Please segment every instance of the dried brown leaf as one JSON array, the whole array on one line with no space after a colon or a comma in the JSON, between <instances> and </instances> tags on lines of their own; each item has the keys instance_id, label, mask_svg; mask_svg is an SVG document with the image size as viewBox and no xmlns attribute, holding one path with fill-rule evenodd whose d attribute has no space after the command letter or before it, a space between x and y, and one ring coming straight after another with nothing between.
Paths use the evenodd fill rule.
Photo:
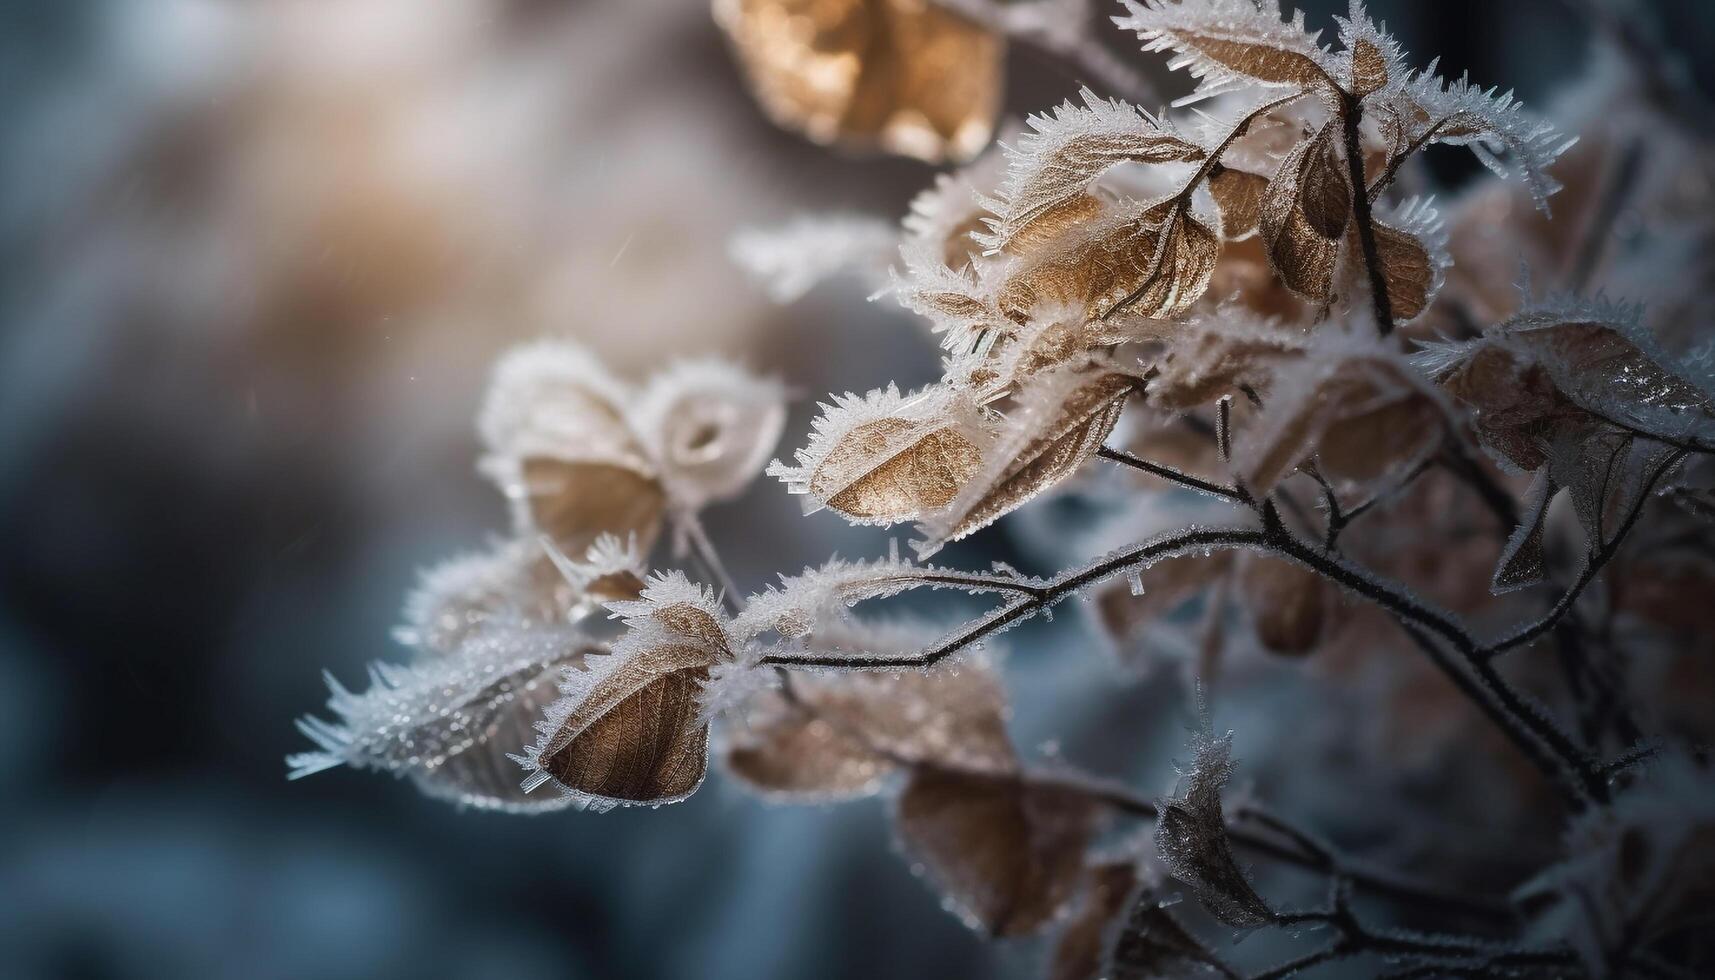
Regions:
<instances>
[{"instance_id":1,"label":"dried brown leaf","mask_svg":"<svg viewBox=\"0 0 1715 980\"><path fill-rule=\"evenodd\" d=\"M1327 303L1332 296L1335 266L1340 244L1351 215L1351 191L1335 151L1333 122L1290 152L1264 192L1259 227L1276 272L1293 291L1316 303Z\"/></svg>"},{"instance_id":2,"label":"dried brown leaf","mask_svg":"<svg viewBox=\"0 0 1715 980\"><path fill-rule=\"evenodd\" d=\"M1546 562L1543 550L1545 532L1549 507L1560 488L1554 482L1547 466L1537 472L1526 494L1521 522L1509 538L1498 560L1492 579L1491 591L1496 595L1517 590L1540 582L1545 578Z\"/></svg>"},{"instance_id":3,"label":"dried brown leaf","mask_svg":"<svg viewBox=\"0 0 1715 980\"><path fill-rule=\"evenodd\" d=\"M1273 920L1273 912L1252 887L1231 851L1220 794L1232 771L1231 736L1217 737L1203 730L1193 742L1196 754L1191 768L1184 772L1179 795L1162 801L1155 836L1158 854L1173 877L1191 887L1207 909L1224 923L1235 928L1255 928Z\"/></svg>"},{"instance_id":4,"label":"dried brown leaf","mask_svg":"<svg viewBox=\"0 0 1715 980\"><path fill-rule=\"evenodd\" d=\"M1228 240L1240 240L1253 236L1258 230L1264 194L1269 184L1268 177L1220 165L1214 171L1207 184L1222 216L1222 236Z\"/></svg>"},{"instance_id":5,"label":"dried brown leaf","mask_svg":"<svg viewBox=\"0 0 1715 980\"><path fill-rule=\"evenodd\" d=\"M949 902L975 927L997 937L1026 935L1049 923L1074 893L1082 870L1084 851L1093 831L1097 810L1087 794L1031 783L1019 776L971 774L931 768L915 769L898 803L895 827L906 850L923 868Z\"/></svg>"},{"instance_id":6,"label":"dried brown leaf","mask_svg":"<svg viewBox=\"0 0 1715 980\"><path fill-rule=\"evenodd\" d=\"M902 520L945 506L976 471L981 461L978 449L962 435L950 427L926 433L858 479L828 497L830 507L850 516ZM832 455L837 462L848 452L861 454L871 450L908 423L885 419L862 425L847 437L851 442L835 448ZM820 489L812 477L812 493Z\"/></svg>"},{"instance_id":7,"label":"dried brown leaf","mask_svg":"<svg viewBox=\"0 0 1715 980\"><path fill-rule=\"evenodd\" d=\"M1378 259L1382 270L1393 315L1399 323L1416 318L1427 308L1435 283L1437 272L1436 263L1428 247L1417 236L1378 222L1373 225Z\"/></svg>"},{"instance_id":8,"label":"dried brown leaf","mask_svg":"<svg viewBox=\"0 0 1715 980\"><path fill-rule=\"evenodd\" d=\"M583 700L571 710L544 745L536 761L539 768L571 792L604 801L643 803L672 801L688 795L700 784L706 770L708 726L701 718L697 696L715 658L708 650L688 645L667 645L638 652L595 686Z\"/></svg>"},{"instance_id":9,"label":"dried brown leaf","mask_svg":"<svg viewBox=\"0 0 1715 980\"><path fill-rule=\"evenodd\" d=\"M1359 39L1351 52L1351 93L1361 97L1382 89L1389 81L1388 60L1383 51L1368 37Z\"/></svg>"},{"instance_id":10,"label":"dried brown leaf","mask_svg":"<svg viewBox=\"0 0 1715 980\"><path fill-rule=\"evenodd\" d=\"M829 799L865 795L875 790L901 759L931 762L968 769L1005 772L1015 765L1005 723L1006 701L998 680L989 670L967 664L934 671L793 678L791 693L767 692L753 707L746 726L727 751L727 764L734 774L763 792Z\"/></svg>"},{"instance_id":11,"label":"dried brown leaf","mask_svg":"<svg viewBox=\"0 0 1715 980\"><path fill-rule=\"evenodd\" d=\"M1137 386L1137 379L1125 374L1107 373L1041 379L1040 386L1027 388L1022 398L1020 438L996 448L993 465L952 502L949 512L924 525L931 541L957 540L986 527L1072 474L1106 439L1121 415L1127 398Z\"/></svg>"},{"instance_id":12,"label":"dried brown leaf","mask_svg":"<svg viewBox=\"0 0 1715 980\"><path fill-rule=\"evenodd\" d=\"M756 97L775 122L819 142L862 147L873 146L930 160L970 158L988 141L999 105L1005 42L987 30L936 5L909 0L715 0L715 17L727 34Z\"/></svg>"}]
</instances>

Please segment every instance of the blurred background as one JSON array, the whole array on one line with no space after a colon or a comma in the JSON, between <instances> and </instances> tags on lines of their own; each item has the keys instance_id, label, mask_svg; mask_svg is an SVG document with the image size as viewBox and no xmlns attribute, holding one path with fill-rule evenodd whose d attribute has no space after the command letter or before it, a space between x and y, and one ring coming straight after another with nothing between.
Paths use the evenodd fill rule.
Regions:
<instances>
[{"instance_id":1,"label":"blurred background","mask_svg":"<svg viewBox=\"0 0 1715 980\"><path fill-rule=\"evenodd\" d=\"M510 344L544 334L573 335L634 376L673 354L723 353L784 376L799 396L781 454L801 443L813 396L935 376L935 348L904 312L837 285L780 309L729 262L732 233L821 209L897 216L935 171L911 160L840 155L773 128L750 100L706 5L696 0L107 0L13 0L0 8L0 720L0 970L13 977L817 977L1033 975L1040 947L987 945L946 914L891 850L882 801L831 808L767 808L721 781L671 809L524 818L456 811L400 782L343 770L288 784L282 756L306 747L291 720L325 701L322 667L353 683L368 660L397 656L388 633L417 568L505 529L504 503L476 473L473 417L491 361ZM1183 731L1173 677L1115 686L1116 672L1064 623L1013 638L1020 737L1158 791ZM1370 5L1415 55L1543 104L1587 62L1580 23L1556 0L1376 0ZM848 529L826 514L806 520L775 481L707 517L741 586L827 557L881 553L886 533ZM1006 106L1016 117L1076 92L1078 72L1019 45L1009 58ZM1029 522L1013 522L964 554L1045 568ZM1698 0L1660 5L1670 36L1689 51L1710 51L1711 17ZM1154 57L1126 55L1176 93ZM1315 24L1346 2L1303 2ZM1465 158L1448 155L1443 181L1463 179ZM1102 726L1133 719L1121 744ZM1097 712L1079 694L1107 691Z\"/></svg>"}]
</instances>

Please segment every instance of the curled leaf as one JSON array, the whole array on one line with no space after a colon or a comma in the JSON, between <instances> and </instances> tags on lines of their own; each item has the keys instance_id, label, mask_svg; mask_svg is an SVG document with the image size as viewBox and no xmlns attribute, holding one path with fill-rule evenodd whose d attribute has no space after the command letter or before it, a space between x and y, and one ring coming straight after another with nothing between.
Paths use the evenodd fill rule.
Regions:
<instances>
[{"instance_id":1,"label":"curled leaf","mask_svg":"<svg viewBox=\"0 0 1715 980\"><path fill-rule=\"evenodd\" d=\"M1549 507L1560 488L1553 479L1548 466L1538 471L1526 493L1521 522L1510 536L1498 560L1492 579L1491 591L1498 595L1524 588L1541 582L1545 576L1546 563L1543 552L1544 539Z\"/></svg>"},{"instance_id":2,"label":"curled leaf","mask_svg":"<svg viewBox=\"0 0 1715 980\"><path fill-rule=\"evenodd\" d=\"M969 925L997 937L1029 935L1048 923L1074 894L1097 813L1088 795L1050 786L1041 786L1015 775L972 774L928 767L915 770L898 801L895 825L902 845Z\"/></svg>"},{"instance_id":3,"label":"curled leaf","mask_svg":"<svg viewBox=\"0 0 1715 980\"><path fill-rule=\"evenodd\" d=\"M1156 980L1163 977L1186 978L1213 977L1233 978L1235 974L1224 966L1211 950L1182 926L1171 910L1174 903L1164 899L1155 888L1147 886L1134 902L1114 942L1106 975L1113 980Z\"/></svg>"},{"instance_id":4,"label":"curled leaf","mask_svg":"<svg viewBox=\"0 0 1715 980\"><path fill-rule=\"evenodd\" d=\"M1279 277L1295 292L1314 302L1325 303L1332 298L1335 262L1351 213L1351 189L1335 152L1332 122L1287 155L1264 192L1259 228Z\"/></svg>"},{"instance_id":5,"label":"curled leaf","mask_svg":"<svg viewBox=\"0 0 1715 980\"><path fill-rule=\"evenodd\" d=\"M861 147L871 146L932 161L970 158L988 141L999 105L1004 42L991 32L936 5L906 0L715 0L714 17L727 34L757 100L777 124L803 133L814 141Z\"/></svg>"},{"instance_id":6,"label":"curled leaf","mask_svg":"<svg viewBox=\"0 0 1715 980\"><path fill-rule=\"evenodd\" d=\"M613 654L588 672L566 672L560 686L561 698L550 706L537 728L541 738L517 759L530 772L522 785L527 792L549 783L579 806L596 809L625 805L670 803L686 798L699 786L707 768L708 725L698 700L711 668L732 658L723 614L715 597L677 573L652 579L639 601L613 605L624 619L625 633L613 647Z\"/></svg>"},{"instance_id":7,"label":"curled leaf","mask_svg":"<svg viewBox=\"0 0 1715 980\"><path fill-rule=\"evenodd\" d=\"M851 395L836 398L816 421L810 445L796 454L797 466L789 467L776 461L767 472L783 481L793 493L805 495L806 513L826 507L859 524L888 524L908 520L948 505L980 468L985 435L972 408L963 403L956 391L934 386L905 397L891 386L862 397Z\"/></svg>"},{"instance_id":8,"label":"curled leaf","mask_svg":"<svg viewBox=\"0 0 1715 980\"><path fill-rule=\"evenodd\" d=\"M1207 731L1200 731L1192 744L1196 754L1190 770L1183 770L1179 794L1162 801L1155 839L1158 854L1173 877L1191 887L1208 910L1227 925L1241 929L1256 928L1273 920L1273 911L1254 890L1233 855L1226 828L1220 794L1232 771L1230 734L1218 737Z\"/></svg>"},{"instance_id":9,"label":"curled leaf","mask_svg":"<svg viewBox=\"0 0 1715 980\"><path fill-rule=\"evenodd\" d=\"M722 361L683 361L653 376L630 413L633 426L656 460L675 506L695 511L709 503L729 499L741 492L759 472L778 440L785 421L784 388L777 380L760 378Z\"/></svg>"}]
</instances>

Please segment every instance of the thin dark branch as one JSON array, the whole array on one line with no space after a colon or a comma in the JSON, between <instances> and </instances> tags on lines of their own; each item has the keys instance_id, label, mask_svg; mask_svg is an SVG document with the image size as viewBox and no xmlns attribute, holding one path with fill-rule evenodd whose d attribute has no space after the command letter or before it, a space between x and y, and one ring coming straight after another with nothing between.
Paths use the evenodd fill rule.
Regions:
<instances>
[{"instance_id":1,"label":"thin dark branch","mask_svg":"<svg viewBox=\"0 0 1715 980\"><path fill-rule=\"evenodd\" d=\"M1248 499L1238 488L1217 485L1166 466L1149 461L1125 451L1103 446L1096 450L1096 456L1161 478L1170 482L1204 493L1243 503Z\"/></svg>"},{"instance_id":2,"label":"thin dark branch","mask_svg":"<svg viewBox=\"0 0 1715 980\"><path fill-rule=\"evenodd\" d=\"M1343 124L1349 179L1352 190L1353 218L1370 287L1373 309L1379 331L1384 338L1392 333L1395 326L1392 305L1376 241L1370 198L1366 189L1360 129L1362 118L1362 99L1342 92L1344 101Z\"/></svg>"}]
</instances>

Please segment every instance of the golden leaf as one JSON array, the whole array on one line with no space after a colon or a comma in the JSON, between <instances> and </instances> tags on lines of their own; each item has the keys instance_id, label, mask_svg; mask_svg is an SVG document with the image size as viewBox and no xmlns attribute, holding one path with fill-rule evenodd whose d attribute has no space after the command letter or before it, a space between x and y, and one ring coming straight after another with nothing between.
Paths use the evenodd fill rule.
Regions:
<instances>
[{"instance_id":1,"label":"golden leaf","mask_svg":"<svg viewBox=\"0 0 1715 980\"><path fill-rule=\"evenodd\" d=\"M1207 183L1221 214L1223 239L1238 240L1253 236L1258 230L1263 197L1269 183L1268 178L1244 171L1218 165Z\"/></svg>"},{"instance_id":2,"label":"golden leaf","mask_svg":"<svg viewBox=\"0 0 1715 980\"><path fill-rule=\"evenodd\" d=\"M1291 289L1316 303L1326 303L1332 296L1335 261L1351 212L1351 192L1334 151L1332 123L1298 146L1286 158L1264 192L1259 227L1278 275Z\"/></svg>"},{"instance_id":3,"label":"golden leaf","mask_svg":"<svg viewBox=\"0 0 1715 980\"><path fill-rule=\"evenodd\" d=\"M1083 308L1086 319L1102 319L1124 303L1129 314L1156 319L1171 319L1184 315L1207 290L1219 253L1219 240L1211 230L1173 201L1138 207L1135 214L1118 213L1103 223L1089 222L1065 227L1058 240L1031 238L1037 246L1036 261L1012 277L1001 288L996 306L1015 321L1024 322L1040 304Z\"/></svg>"},{"instance_id":4,"label":"golden leaf","mask_svg":"<svg viewBox=\"0 0 1715 980\"><path fill-rule=\"evenodd\" d=\"M899 800L895 823L903 844L953 906L975 926L996 937L1027 935L1051 921L1073 894L1082 870L1083 854L1092 833L1096 810L1087 795L1032 784L1016 776L971 774L931 768L916 769Z\"/></svg>"},{"instance_id":5,"label":"golden leaf","mask_svg":"<svg viewBox=\"0 0 1715 980\"><path fill-rule=\"evenodd\" d=\"M895 674L852 674L824 677L794 676L790 698L773 691L761 697L726 755L732 773L763 792L831 799L865 795L876 790L900 758L987 771L1008 771L1016 764L1004 722L1005 695L993 673L968 663L953 668Z\"/></svg>"},{"instance_id":6,"label":"golden leaf","mask_svg":"<svg viewBox=\"0 0 1715 980\"><path fill-rule=\"evenodd\" d=\"M538 754L536 765L568 791L599 800L629 803L666 802L684 798L699 786L707 767L707 724L699 719L698 693L715 658L706 650L687 645L667 645L638 652L596 685L564 718Z\"/></svg>"},{"instance_id":7,"label":"golden leaf","mask_svg":"<svg viewBox=\"0 0 1715 980\"><path fill-rule=\"evenodd\" d=\"M990 473L974 478L952 504L948 513L923 526L931 541L957 540L986 527L1072 474L1103 443L1123 412L1125 401L1138 384L1134 377L1117 373L1047 378L1039 387L1027 387L1021 399L1025 406L1019 414L1026 419L1014 444L997 447Z\"/></svg>"},{"instance_id":8,"label":"golden leaf","mask_svg":"<svg viewBox=\"0 0 1715 980\"><path fill-rule=\"evenodd\" d=\"M1108 944L1107 937L1127 909L1138 883L1136 866L1129 862L1104 863L1087 869L1087 883L1083 900L1074 916L1061 932L1054 951L1049 972L1050 980L1096 980L1103 975L1104 955Z\"/></svg>"},{"instance_id":9,"label":"golden leaf","mask_svg":"<svg viewBox=\"0 0 1715 980\"><path fill-rule=\"evenodd\" d=\"M980 450L961 434L949 427L927 432L883 460L858 479L828 495L828 507L853 517L902 521L947 505L981 464ZM881 453L891 438L914 427L911 422L883 418L857 427L829 453L831 464L843 463L846 458ZM811 477L811 493L818 493L828 487L818 479L823 470Z\"/></svg>"},{"instance_id":10,"label":"golden leaf","mask_svg":"<svg viewBox=\"0 0 1715 980\"><path fill-rule=\"evenodd\" d=\"M1278 654L1299 655L1311 652L1323 635L1331 596L1321 576L1292 562L1263 555L1247 555L1240 576L1240 586L1251 613L1256 637L1264 648Z\"/></svg>"},{"instance_id":11,"label":"golden leaf","mask_svg":"<svg viewBox=\"0 0 1715 980\"><path fill-rule=\"evenodd\" d=\"M1239 39L1187 33L1179 36L1185 45L1203 57L1233 72L1265 83L1309 87L1327 81L1326 74L1318 63L1306 54L1279 46Z\"/></svg>"},{"instance_id":12,"label":"golden leaf","mask_svg":"<svg viewBox=\"0 0 1715 980\"><path fill-rule=\"evenodd\" d=\"M729 37L755 96L777 125L801 132L816 142L883 149L932 161L970 158L988 142L1000 102L1005 41L968 20L923 0L714 0L714 16Z\"/></svg>"}]
</instances>

